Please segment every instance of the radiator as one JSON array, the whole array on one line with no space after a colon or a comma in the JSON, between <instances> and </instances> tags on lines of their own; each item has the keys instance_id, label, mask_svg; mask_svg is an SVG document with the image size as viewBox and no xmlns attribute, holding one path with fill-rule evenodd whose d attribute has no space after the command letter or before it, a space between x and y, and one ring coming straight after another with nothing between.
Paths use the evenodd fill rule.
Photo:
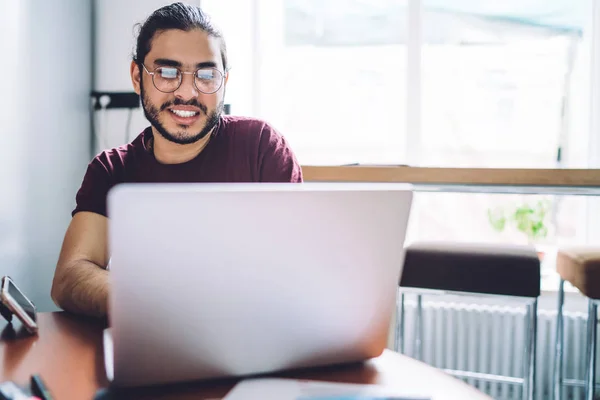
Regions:
<instances>
[{"instance_id":1,"label":"radiator","mask_svg":"<svg viewBox=\"0 0 600 400\"><path fill-rule=\"evenodd\" d=\"M428 300L431 296L423 296L423 361L438 368L519 377L523 377L525 325L525 307L472 304ZM536 400L552 400L552 380L554 361L554 343L556 320L556 311L538 310L538 319ZM587 315L583 313L565 313L564 379L584 380L586 344L585 340ZM503 400L522 400L520 384L490 382L472 378L460 378L496 399ZM414 357L413 341L415 330L414 318L416 303L412 297L405 299L405 354ZM583 387L565 387L563 389L563 399L570 400L584 399L585 391Z\"/></svg>"}]
</instances>

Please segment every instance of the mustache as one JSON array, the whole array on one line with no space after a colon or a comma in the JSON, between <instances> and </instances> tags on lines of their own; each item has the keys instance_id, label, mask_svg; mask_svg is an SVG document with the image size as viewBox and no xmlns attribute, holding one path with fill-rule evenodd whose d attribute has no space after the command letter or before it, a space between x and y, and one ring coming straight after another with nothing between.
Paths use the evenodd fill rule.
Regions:
<instances>
[{"instance_id":1,"label":"mustache","mask_svg":"<svg viewBox=\"0 0 600 400\"><path fill-rule=\"evenodd\" d=\"M165 103L161 106L160 111L163 111L170 107L178 105L193 106L199 108L205 114L207 114L207 107L199 102L195 99L191 99L187 101L184 101L178 98L177 98L173 100Z\"/></svg>"}]
</instances>

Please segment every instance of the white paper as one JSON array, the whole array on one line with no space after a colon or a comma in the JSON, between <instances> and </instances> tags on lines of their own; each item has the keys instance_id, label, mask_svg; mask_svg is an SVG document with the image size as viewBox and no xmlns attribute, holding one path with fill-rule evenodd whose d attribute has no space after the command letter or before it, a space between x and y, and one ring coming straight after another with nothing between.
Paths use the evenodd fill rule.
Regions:
<instances>
[{"instance_id":1,"label":"white paper","mask_svg":"<svg viewBox=\"0 0 600 400\"><path fill-rule=\"evenodd\" d=\"M274 379L263 378L243 381L237 384L223 400L249 400L253 399L270 400L294 400L316 398L326 398L345 400L357 399L364 400L370 399L393 400L430 400L431 396L427 395L425 391L419 394L403 392L401 389L375 385L348 384L301 380L273 378Z\"/></svg>"}]
</instances>

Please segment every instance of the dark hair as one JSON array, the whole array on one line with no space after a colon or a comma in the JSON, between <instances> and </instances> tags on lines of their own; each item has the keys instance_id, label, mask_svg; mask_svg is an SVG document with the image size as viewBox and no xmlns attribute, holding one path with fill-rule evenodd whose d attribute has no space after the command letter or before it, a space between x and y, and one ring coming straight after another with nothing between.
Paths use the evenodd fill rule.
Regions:
<instances>
[{"instance_id":1,"label":"dark hair","mask_svg":"<svg viewBox=\"0 0 600 400\"><path fill-rule=\"evenodd\" d=\"M190 31L194 29L200 29L212 36L220 39L220 48L223 67L226 72L228 68L226 47L225 41L221 32L217 27L212 24L208 15L199 7L192 6L178 2L159 8L150 15L143 24L136 24L139 30L137 35L136 48L133 55L133 61L137 63L140 67L151 48L151 43L156 34L168 30L175 29L185 31Z\"/></svg>"}]
</instances>

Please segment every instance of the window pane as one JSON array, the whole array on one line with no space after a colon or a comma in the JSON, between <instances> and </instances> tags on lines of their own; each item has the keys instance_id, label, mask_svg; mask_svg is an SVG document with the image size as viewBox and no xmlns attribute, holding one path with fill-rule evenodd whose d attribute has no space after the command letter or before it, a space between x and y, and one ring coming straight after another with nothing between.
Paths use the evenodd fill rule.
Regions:
<instances>
[{"instance_id":1,"label":"window pane","mask_svg":"<svg viewBox=\"0 0 600 400\"><path fill-rule=\"evenodd\" d=\"M275 124L290 141L301 162L305 164L383 163L399 163L404 159L405 145L406 13L405 0L379 0L375 1L357 0L265 0L261 3L260 24L261 61L260 68L260 115Z\"/></svg>"},{"instance_id":2,"label":"window pane","mask_svg":"<svg viewBox=\"0 0 600 400\"><path fill-rule=\"evenodd\" d=\"M423 97L421 165L476 167L531 167L552 168L557 166L557 154L561 147L562 165L580 166L585 159L587 127L588 49L586 19L591 10L591 0L527 0L511 1L423 0L424 8L422 56Z\"/></svg>"}]
</instances>

